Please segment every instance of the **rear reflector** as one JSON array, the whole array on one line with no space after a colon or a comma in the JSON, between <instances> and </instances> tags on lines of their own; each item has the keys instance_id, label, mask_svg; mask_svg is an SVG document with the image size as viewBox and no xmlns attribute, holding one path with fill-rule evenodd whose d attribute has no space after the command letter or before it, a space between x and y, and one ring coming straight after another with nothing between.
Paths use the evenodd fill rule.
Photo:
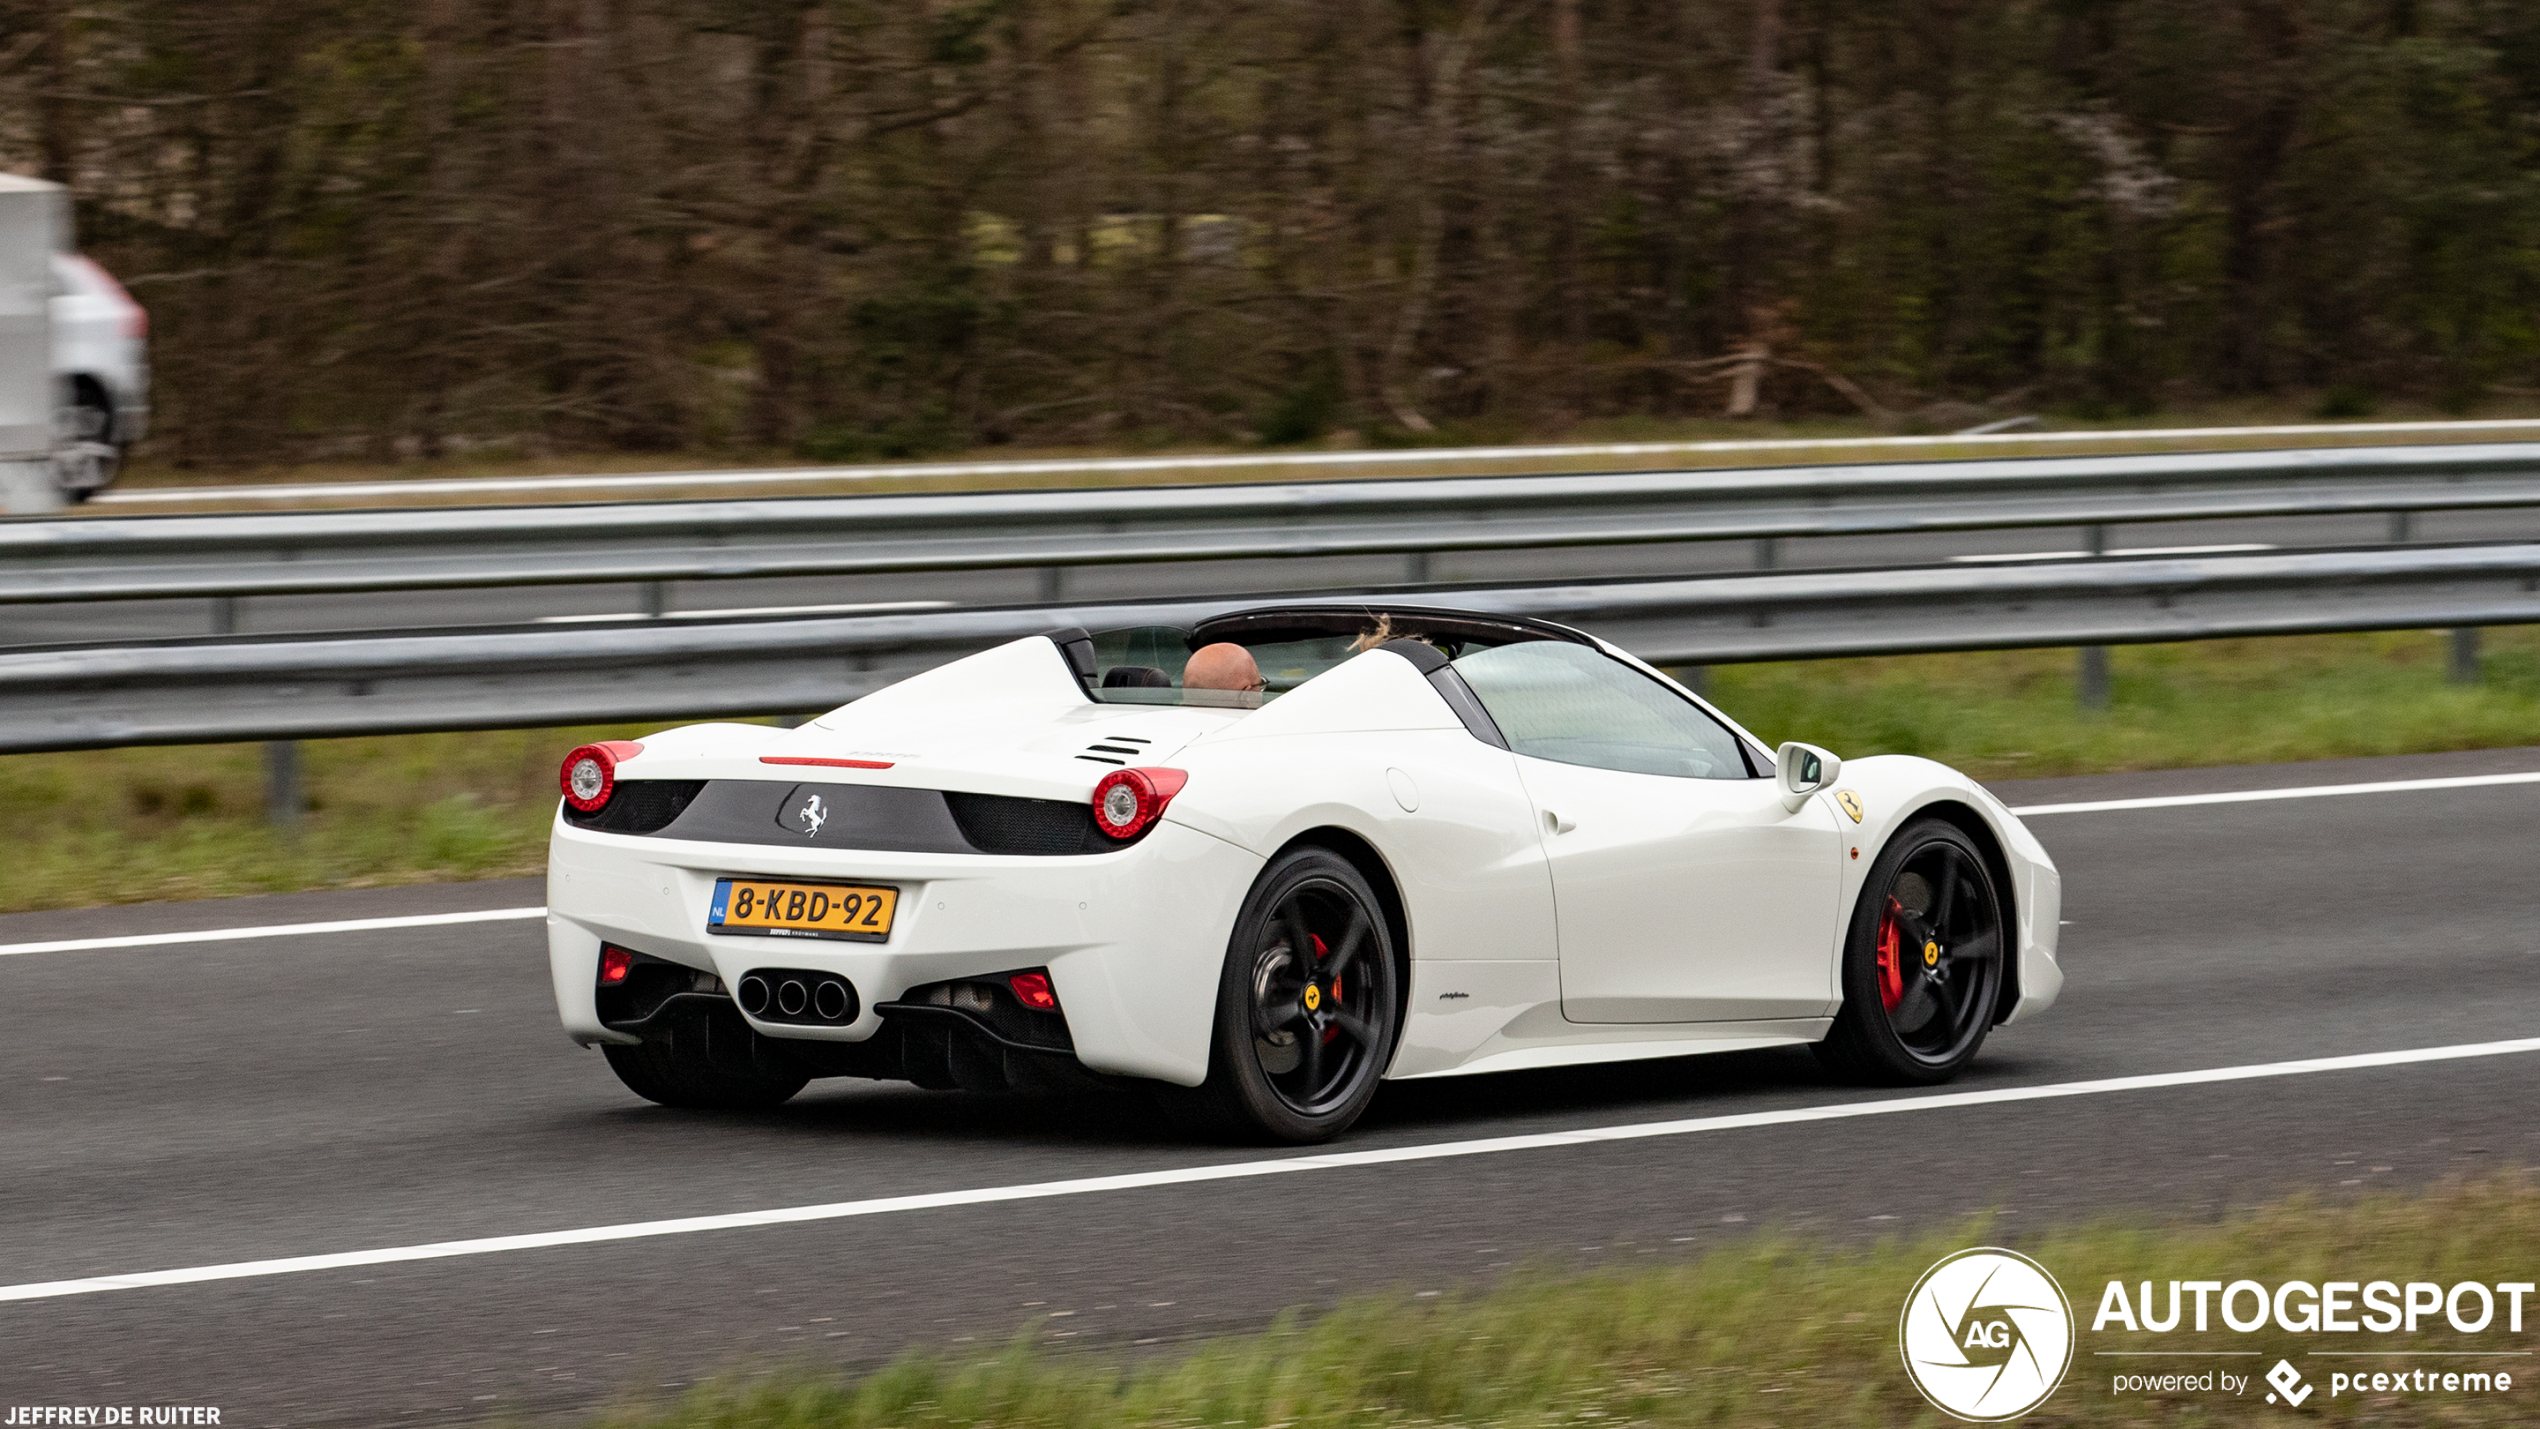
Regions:
<instances>
[{"instance_id":1,"label":"rear reflector","mask_svg":"<svg viewBox=\"0 0 2540 1429\"><path fill-rule=\"evenodd\" d=\"M1047 974L1039 972L1027 972L1009 976L1009 985L1014 994L1026 1007L1041 1011L1054 1011L1059 1006Z\"/></svg>"},{"instance_id":2,"label":"rear reflector","mask_svg":"<svg viewBox=\"0 0 2540 1429\"><path fill-rule=\"evenodd\" d=\"M598 981L603 985L614 985L624 983L629 973L632 962L632 955L628 950L612 945L603 944Z\"/></svg>"}]
</instances>

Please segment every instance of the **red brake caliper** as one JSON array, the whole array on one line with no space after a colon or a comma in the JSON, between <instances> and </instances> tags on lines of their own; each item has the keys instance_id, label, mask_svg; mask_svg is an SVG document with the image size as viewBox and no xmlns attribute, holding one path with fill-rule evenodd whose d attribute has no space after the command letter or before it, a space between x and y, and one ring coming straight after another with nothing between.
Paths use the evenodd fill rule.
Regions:
<instances>
[{"instance_id":1,"label":"red brake caliper","mask_svg":"<svg viewBox=\"0 0 2540 1429\"><path fill-rule=\"evenodd\" d=\"M1328 957L1329 950L1325 940L1318 935L1309 934L1314 952L1318 961ZM1331 999L1336 1007L1342 1000L1341 979L1336 977L1331 984ZM1339 1036L1337 1028L1326 1028L1322 1041L1327 1044Z\"/></svg>"},{"instance_id":2,"label":"red brake caliper","mask_svg":"<svg viewBox=\"0 0 2540 1429\"><path fill-rule=\"evenodd\" d=\"M1903 988L1901 956L1901 938L1896 918L1901 906L1891 897L1882 915L1877 940L1877 962L1880 992L1885 1010L1893 1011L1901 1001Z\"/></svg>"}]
</instances>

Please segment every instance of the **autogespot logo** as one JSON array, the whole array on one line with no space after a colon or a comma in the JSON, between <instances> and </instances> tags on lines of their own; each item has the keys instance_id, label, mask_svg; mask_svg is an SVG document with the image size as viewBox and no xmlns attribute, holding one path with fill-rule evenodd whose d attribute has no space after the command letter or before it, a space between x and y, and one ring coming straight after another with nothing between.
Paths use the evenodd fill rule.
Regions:
<instances>
[{"instance_id":1,"label":"autogespot logo","mask_svg":"<svg viewBox=\"0 0 2540 1429\"><path fill-rule=\"evenodd\" d=\"M2059 1284L2041 1265L2017 1252L1989 1247L1959 1251L1929 1268L1910 1292L1900 1322L1901 1351L1909 1379L1931 1403L1952 1416L1975 1422L1999 1422L2025 1415L2050 1397L2070 1367L2074 1352L2074 1320Z\"/></svg>"}]
</instances>

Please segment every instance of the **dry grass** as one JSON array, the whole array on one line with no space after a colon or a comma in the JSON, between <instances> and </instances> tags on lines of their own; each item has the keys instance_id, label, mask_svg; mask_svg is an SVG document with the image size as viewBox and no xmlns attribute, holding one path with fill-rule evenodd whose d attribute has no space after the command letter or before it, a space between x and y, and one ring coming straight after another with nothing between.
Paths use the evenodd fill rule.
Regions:
<instances>
[{"instance_id":1,"label":"dry grass","mask_svg":"<svg viewBox=\"0 0 2540 1429\"><path fill-rule=\"evenodd\" d=\"M330 462L240 468L182 469L142 458L129 467L120 486L126 490L697 471L832 469L842 472L836 481L620 491L443 494L415 493L394 500L396 505L666 498L765 491L792 494L1121 486L1428 475L1740 466L2392 443L2443 438L2326 432L2306 437L2199 438L2189 442L2149 435L2149 430L2321 424L2301 405L2241 402L2209 404L2138 418L2094 422L2057 418L2008 439L1885 448L1832 447L1824 443L1919 434L1859 419L1828 417L1782 422L1637 417L1598 419L1553 432L1495 424L1455 424L1419 441L1368 442L1348 431L1308 447L1270 449L1127 442L1087 447L989 447L881 466L903 473L876 477L788 452L725 448L671 453L547 453L499 443L432 461ZM1164 467L1146 471L1001 474L904 472L910 465L1222 456L1329 450L1345 459L1309 468L1270 466L1244 468ZM1780 450L1692 450L1625 457L1526 457L1479 462L1446 454L1456 447L1608 443L1757 443L1786 443ZM2483 420L2540 418L2540 402L2497 398L2470 415ZM2454 420L2456 414L2395 404L2364 423ZM240 506L277 510L269 502L227 503L207 498L203 502L149 507L152 511ZM2099 434L2088 441L2016 439L2042 432ZM1379 447L1389 459L1355 464L1345 454ZM1402 461L1401 453L1438 448L1438 461ZM309 504L378 505L379 497Z\"/></svg>"},{"instance_id":2,"label":"dry grass","mask_svg":"<svg viewBox=\"0 0 2540 1429\"><path fill-rule=\"evenodd\" d=\"M1981 1218L1919 1239L1854 1249L1765 1235L1669 1269L1570 1277L1528 1276L1456 1298L1418 1299L1401 1292L1360 1297L1319 1316L1290 1316L1271 1329L1138 1360L1101 1350L1050 1353L1043 1324L1026 1325L1003 1353L962 1358L916 1354L858 1379L806 1372L735 1376L666 1407L631 1407L601 1418L602 1429L963 1429L1367 1425L1949 1425L1911 1389L1899 1366L1896 1323L1907 1293L1924 1268L1956 1248L2006 1242ZM2263 1403L2264 1384L2237 1401L2212 1394L2115 1396L2106 1365L2186 1362L2094 1359L2092 1349L2147 1347L2155 1338L2088 1330L2107 1281L2248 1278L2267 1283L2379 1277L2449 1283L2523 1278L2540 1255L2540 1189L2509 1180L2335 1206L2294 1198L2216 1224L2103 1222L2008 1241L2056 1274L2079 1320L2078 1353L2062 1388L2022 1424L2257 1423L2285 1419L2285 1409ZM2264 1357L2223 1362L2262 1374L2279 1355L2292 1357L2316 1385L2303 1419L2395 1425L2531 1423L2536 1371L2528 1360L2370 1362L2375 1368L2505 1366L2517 1382L2509 1394L2328 1394L2327 1366L2358 1363L2302 1359L2312 1337L2275 1332L2233 1333L2159 1335L2158 1348L2257 1351ZM2386 1351L2526 1347L2527 1335L2458 1336L2435 1319L2431 1333L2351 1336Z\"/></svg>"}]
</instances>

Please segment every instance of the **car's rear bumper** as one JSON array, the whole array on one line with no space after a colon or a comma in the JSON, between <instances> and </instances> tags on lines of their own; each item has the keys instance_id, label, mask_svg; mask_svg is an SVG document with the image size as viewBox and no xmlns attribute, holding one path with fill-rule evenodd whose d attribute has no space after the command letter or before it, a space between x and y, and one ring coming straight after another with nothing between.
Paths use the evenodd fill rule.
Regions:
<instances>
[{"instance_id":1,"label":"car's rear bumper","mask_svg":"<svg viewBox=\"0 0 2540 1429\"><path fill-rule=\"evenodd\" d=\"M1094 1071L1195 1085L1205 1077L1216 993L1233 918L1262 860L1232 844L1168 821L1120 853L1070 858L873 852L694 842L591 832L557 821L550 841L549 956L560 1015L567 1034L584 1043L631 1040L603 1020L595 995L603 942L712 974L734 989L752 969L778 967L836 974L853 986L859 1009L840 1026L807 1026L743 1016L759 1034L796 1043L860 1044L884 1029L883 1005L927 984L1046 967L1079 1062ZM717 878L731 875L869 881L901 890L894 926L883 943L728 935L707 930L707 912Z\"/></svg>"}]
</instances>

